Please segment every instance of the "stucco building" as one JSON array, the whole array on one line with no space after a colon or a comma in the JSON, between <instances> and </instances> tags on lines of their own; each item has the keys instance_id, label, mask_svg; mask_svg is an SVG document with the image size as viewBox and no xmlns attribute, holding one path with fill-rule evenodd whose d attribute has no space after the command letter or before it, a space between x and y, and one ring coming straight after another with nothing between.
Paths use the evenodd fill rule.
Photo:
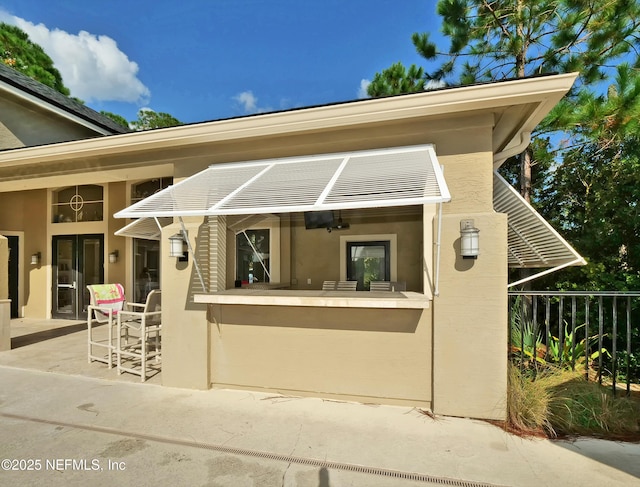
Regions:
<instances>
[{"instance_id":1,"label":"stucco building","mask_svg":"<svg viewBox=\"0 0 640 487\"><path fill-rule=\"evenodd\" d=\"M228 387L432 408L438 414L504 419L506 408L508 266L553 267L582 263L582 259L494 174L503 161L525 149L536 125L572 86L575 73L525 79L299 109L135 133L127 133L0 151L0 234L21 237L18 309L20 316L80 318L86 308L85 285L100 282L123 282L129 299L138 301L150 288L162 287L163 356L162 375L164 385L193 388ZM479 229L480 255L464 259L461 247L461 224ZM169 240L176 235L187 235L188 244L184 259L169 256ZM358 291L323 291L324 281L359 280ZM393 281L393 291L369 291L370 281Z\"/></svg>"}]
</instances>

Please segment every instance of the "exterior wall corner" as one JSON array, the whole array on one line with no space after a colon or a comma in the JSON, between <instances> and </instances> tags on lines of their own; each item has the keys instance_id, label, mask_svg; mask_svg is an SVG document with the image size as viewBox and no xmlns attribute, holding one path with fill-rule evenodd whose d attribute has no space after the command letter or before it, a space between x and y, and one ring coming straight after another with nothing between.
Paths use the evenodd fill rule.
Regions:
<instances>
[{"instance_id":1,"label":"exterior wall corner","mask_svg":"<svg viewBox=\"0 0 640 487\"><path fill-rule=\"evenodd\" d=\"M507 392L507 341L508 337L507 310L507 215L493 213L465 214L443 216L442 243L442 268L440 278L440 295L433 300L434 319L433 352L434 362L433 411L438 414L454 416L506 420ZM474 218L476 228L480 228L480 254L476 260L465 260L460 255L460 242L459 221L463 218Z\"/></svg>"}]
</instances>

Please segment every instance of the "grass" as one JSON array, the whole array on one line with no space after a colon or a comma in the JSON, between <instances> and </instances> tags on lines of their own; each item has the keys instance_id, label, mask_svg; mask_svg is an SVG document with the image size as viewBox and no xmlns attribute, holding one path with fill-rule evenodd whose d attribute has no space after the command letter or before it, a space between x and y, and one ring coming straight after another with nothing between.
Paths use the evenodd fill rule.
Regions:
<instances>
[{"instance_id":1,"label":"grass","mask_svg":"<svg viewBox=\"0 0 640 487\"><path fill-rule=\"evenodd\" d=\"M613 397L611 390L595 382L587 382L582 373L555 367L547 367L533 379L515 365L510 365L509 374L508 429L526 435L543 435L548 437L567 436L590 436L621 440L640 441L640 400L626 397Z\"/></svg>"}]
</instances>

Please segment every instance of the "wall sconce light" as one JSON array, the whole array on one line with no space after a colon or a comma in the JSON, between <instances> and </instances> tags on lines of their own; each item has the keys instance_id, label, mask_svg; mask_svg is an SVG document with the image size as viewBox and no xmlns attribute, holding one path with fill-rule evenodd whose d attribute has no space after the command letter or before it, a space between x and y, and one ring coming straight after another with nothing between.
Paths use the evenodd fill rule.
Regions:
<instances>
[{"instance_id":1,"label":"wall sconce light","mask_svg":"<svg viewBox=\"0 0 640 487\"><path fill-rule=\"evenodd\" d=\"M465 220L461 220L460 223L461 256L465 259L477 259L479 252L479 229L475 228L474 224L474 220L470 219Z\"/></svg>"},{"instance_id":2,"label":"wall sconce light","mask_svg":"<svg viewBox=\"0 0 640 487\"><path fill-rule=\"evenodd\" d=\"M39 265L41 260L41 252L37 252L31 255L31 265Z\"/></svg>"},{"instance_id":3,"label":"wall sconce light","mask_svg":"<svg viewBox=\"0 0 640 487\"><path fill-rule=\"evenodd\" d=\"M169 250L169 257L176 257L180 260L185 259L185 255L187 248L186 235L181 232L169 237L169 241L170 245Z\"/></svg>"},{"instance_id":4,"label":"wall sconce light","mask_svg":"<svg viewBox=\"0 0 640 487\"><path fill-rule=\"evenodd\" d=\"M114 264L117 263L119 255L119 251L117 250L115 250L110 253L109 254L109 262L110 264Z\"/></svg>"}]
</instances>

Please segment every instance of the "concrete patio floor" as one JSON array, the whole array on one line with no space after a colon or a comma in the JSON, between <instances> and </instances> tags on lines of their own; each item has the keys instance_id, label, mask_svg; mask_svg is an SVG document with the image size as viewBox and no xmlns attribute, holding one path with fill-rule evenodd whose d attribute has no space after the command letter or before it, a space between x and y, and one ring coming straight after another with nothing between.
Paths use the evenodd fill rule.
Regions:
<instances>
[{"instance_id":1,"label":"concrete patio floor","mask_svg":"<svg viewBox=\"0 0 640 487\"><path fill-rule=\"evenodd\" d=\"M10 353L0 353L0 365L86 377L127 382L141 382L140 377L133 374L125 373L118 375L115 366L109 370L107 365L96 361L89 363L87 359L87 321L56 320L12 319L11 324L11 340L12 344ZM161 370L154 370L145 383L150 384L161 384ZM106 338L107 334L106 324L94 327L96 338Z\"/></svg>"},{"instance_id":2,"label":"concrete patio floor","mask_svg":"<svg viewBox=\"0 0 640 487\"><path fill-rule=\"evenodd\" d=\"M623 486L640 485L640 445L582 438L572 442L519 438L485 422L469 419L431 416L416 408L364 404L243 391L218 390L200 391L162 387L160 374L141 384L137 375L119 374L102 363L87 363L85 322L13 320L12 324L14 349L0 353L0 462L0 485L96 486L127 485L297 486L306 487L451 485L461 487L562 485L567 486L590 485ZM20 460L39 460L41 469L20 469Z\"/></svg>"}]
</instances>

